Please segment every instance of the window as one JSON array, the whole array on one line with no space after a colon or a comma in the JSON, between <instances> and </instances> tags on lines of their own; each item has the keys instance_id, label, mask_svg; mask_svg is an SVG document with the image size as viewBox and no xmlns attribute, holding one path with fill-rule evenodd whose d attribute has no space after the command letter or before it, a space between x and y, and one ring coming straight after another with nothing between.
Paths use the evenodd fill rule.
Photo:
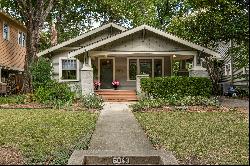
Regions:
<instances>
[{"instance_id":1,"label":"window","mask_svg":"<svg viewBox=\"0 0 250 166\"><path fill-rule=\"evenodd\" d=\"M129 59L129 80L136 80L137 70L137 59Z\"/></svg>"},{"instance_id":2,"label":"window","mask_svg":"<svg viewBox=\"0 0 250 166\"><path fill-rule=\"evenodd\" d=\"M19 31L18 34L18 44L19 44L23 47L25 47L26 41L26 36L24 32Z\"/></svg>"},{"instance_id":3,"label":"window","mask_svg":"<svg viewBox=\"0 0 250 166\"><path fill-rule=\"evenodd\" d=\"M163 75L162 72L162 59L154 59L154 77L159 77Z\"/></svg>"},{"instance_id":4,"label":"window","mask_svg":"<svg viewBox=\"0 0 250 166\"><path fill-rule=\"evenodd\" d=\"M26 37L25 33L22 33L22 42L21 46L24 47L25 47L26 41Z\"/></svg>"},{"instance_id":5,"label":"window","mask_svg":"<svg viewBox=\"0 0 250 166\"><path fill-rule=\"evenodd\" d=\"M9 34L10 30L9 29L9 25L7 23L3 23L3 37L5 40L9 40Z\"/></svg>"},{"instance_id":6,"label":"window","mask_svg":"<svg viewBox=\"0 0 250 166\"><path fill-rule=\"evenodd\" d=\"M21 46L22 42L22 32L19 31L18 34L18 44L20 44Z\"/></svg>"},{"instance_id":7,"label":"window","mask_svg":"<svg viewBox=\"0 0 250 166\"><path fill-rule=\"evenodd\" d=\"M226 75L231 75L231 65L232 64L229 63L225 64L225 75L228 76Z\"/></svg>"},{"instance_id":8,"label":"window","mask_svg":"<svg viewBox=\"0 0 250 166\"><path fill-rule=\"evenodd\" d=\"M150 77L158 77L163 76L163 58L128 58L128 65L127 63L128 71L128 80L136 80L136 75L141 74L149 74Z\"/></svg>"},{"instance_id":9,"label":"window","mask_svg":"<svg viewBox=\"0 0 250 166\"><path fill-rule=\"evenodd\" d=\"M152 75L152 59L139 59L140 69L139 67L140 74L149 74L150 78Z\"/></svg>"},{"instance_id":10,"label":"window","mask_svg":"<svg viewBox=\"0 0 250 166\"><path fill-rule=\"evenodd\" d=\"M73 81L78 81L78 74L79 76L78 71L79 71L78 68L79 66L76 59L72 59L62 58L61 57L59 65L60 70L59 74L60 80Z\"/></svg>"}]
</instances>

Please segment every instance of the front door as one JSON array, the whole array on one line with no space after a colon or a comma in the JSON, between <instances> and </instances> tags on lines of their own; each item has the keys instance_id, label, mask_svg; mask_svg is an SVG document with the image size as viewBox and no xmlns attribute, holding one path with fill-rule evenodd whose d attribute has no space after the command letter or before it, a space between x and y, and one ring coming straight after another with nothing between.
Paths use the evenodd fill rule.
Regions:
<instances>
[{"instance_id":1,"label":"front door","mask_svg":"<svg viewBox=\"0 0 250 166\"><path fill-rule=\"evenodd\" d=\"M112 88L113 74L113 59L100 59L100 75L101 89L110 89Z\"/></svg>"}]
</instances>

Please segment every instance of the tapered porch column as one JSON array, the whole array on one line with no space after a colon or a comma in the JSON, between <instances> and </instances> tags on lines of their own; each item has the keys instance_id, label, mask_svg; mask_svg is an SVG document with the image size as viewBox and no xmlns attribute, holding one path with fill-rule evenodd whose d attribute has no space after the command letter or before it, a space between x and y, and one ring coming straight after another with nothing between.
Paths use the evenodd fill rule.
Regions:
<instances>
[{"instance_id":1,"label":"tapered porch column","mask_svg":"<svg viewBox=\"0 0 250 166\"><path fill-rule=\"evenodd\" d=\"M193 65L193 66L189 71L189 76L192 77L209 77L208 73L206 69L207 68L202 67L201 64L201 58L198 52L195 56L194 54Z\"/></svg>"},{"instance_id":2,"label":"tapered porch column","mask_svg":"<svg viewBox=\"0 0 250 166\"><path fill-rule=\"evenodd\" d=\"M87 95L94 92L93 83L93 68L91 66L91 60L90 56L86 56L88 57L84 60L83 66L81 70L81 81L82 93L83 95ZM85 63L88 62L88 64Z\"/></svg>"}]
</instances>

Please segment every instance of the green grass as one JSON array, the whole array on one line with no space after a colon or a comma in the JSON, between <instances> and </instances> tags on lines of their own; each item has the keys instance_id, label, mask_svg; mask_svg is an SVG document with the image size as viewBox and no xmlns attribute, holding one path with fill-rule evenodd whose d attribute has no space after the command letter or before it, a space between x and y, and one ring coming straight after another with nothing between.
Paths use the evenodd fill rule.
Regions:
<instances>
[{"instance_id":1,"label":"green grass","mask_svg":"<svg viewBox=\"0 0 250 166\"><path fill-rule=\"evenodd\" d=\"M165 149L173 152L181 164L228 164L232 165L237 164L249 164L248 158L249 154L249 138L248 121L245 115L235 112L202 112L204 113L190 112L135 112L134 114L146 132L152 143L157 146L160 146Z\"/></svg>"},{"instance_id":2,"label":"green grass","mask_svg":"<svg viewBox=\"0 0 250 166\"><path fill-rule=\"evenodd\" d=\"M47 163L52 164L67 164L67 161L74 149L86 149L88 145L92 133L94 129L98 114L94 113L84 112L76 112L53 110L25 110L0 110L0 146L6 146L15 147L19 149L22 153L25 159L26 164L43 164Z\"/></svg>"}]
</instances>

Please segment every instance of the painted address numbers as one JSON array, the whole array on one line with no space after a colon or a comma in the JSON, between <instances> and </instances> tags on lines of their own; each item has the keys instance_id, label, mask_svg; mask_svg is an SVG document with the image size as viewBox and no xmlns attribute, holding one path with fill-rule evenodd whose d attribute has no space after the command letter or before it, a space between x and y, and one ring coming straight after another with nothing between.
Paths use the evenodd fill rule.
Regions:
<instances>
[{"instance_id":1,"label":"painted address numbers","mask_svg":"<svg viewBox=\"0 0 250 166\"><path fill-rule=\"evenodd\" d=\"M125 157L113 157L113 164L117 165L122 164L129 164L129 158Z\"/></svg>"}]
</instances>

